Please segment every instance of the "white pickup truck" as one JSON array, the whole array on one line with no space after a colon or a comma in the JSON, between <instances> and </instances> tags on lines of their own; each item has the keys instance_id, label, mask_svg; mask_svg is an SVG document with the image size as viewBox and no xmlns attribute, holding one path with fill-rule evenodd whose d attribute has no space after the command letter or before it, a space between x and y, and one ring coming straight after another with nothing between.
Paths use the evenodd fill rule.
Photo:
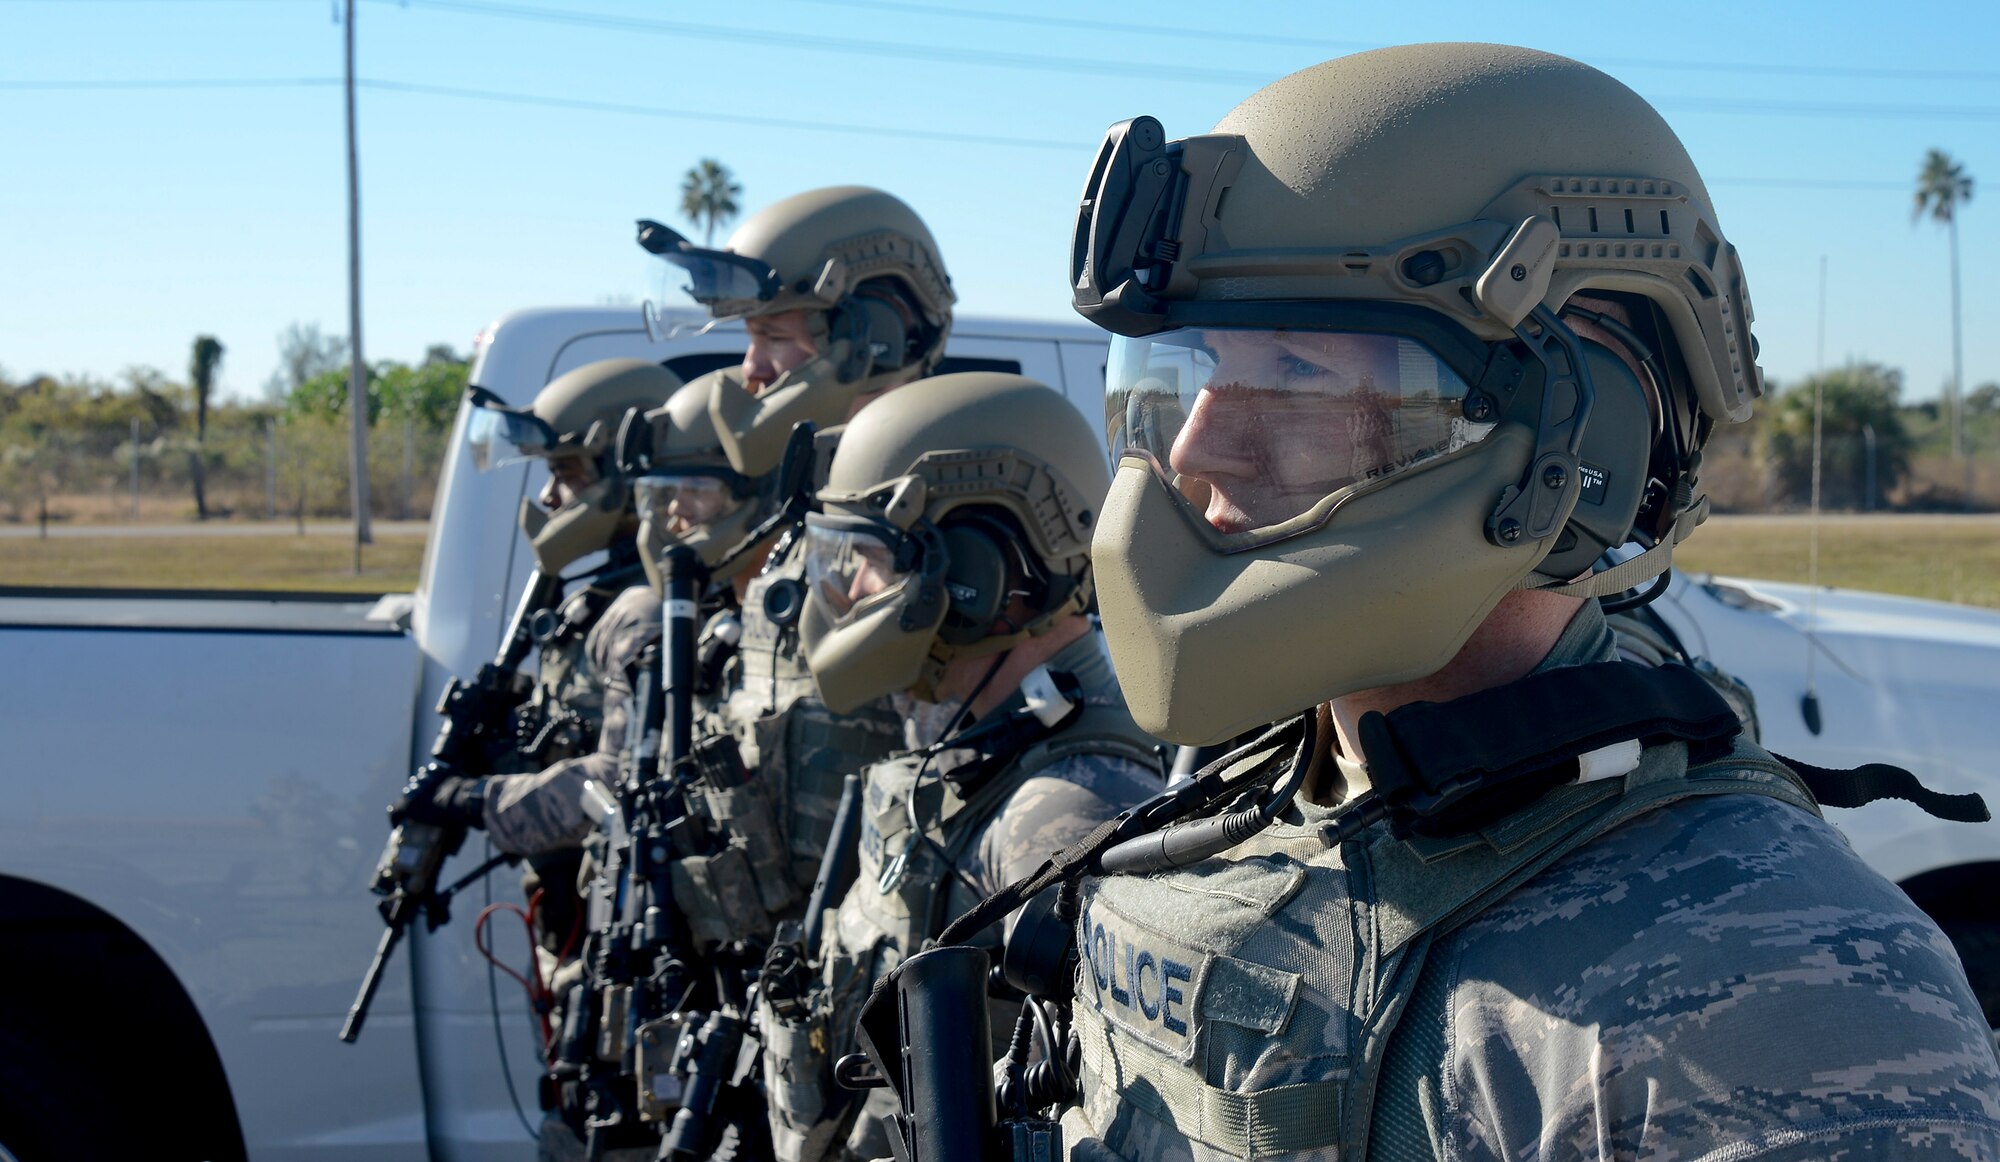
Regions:
<instances>
[{"instance_id":1,"label":"white pickup truck","mask_svg":"<svg viewBox=\"0 0 2000 1162\"><path fill-rule=\"evenodd\" d=\"M522 994L475 953L471 923L482 904L519 895L505 873L461 893L452 923L404 942L358 1044L335 1039L382 926L364 889L387 831L383 810L436 732L432 708L445 681L489 661L530 566L513 521L530 476L523 465L479 474L454 439L417 592L380 599L0 594L0 944L8 985L0 1016L0 1162L111 1156L289 1161L531 1159L537 1063ZM1678 579L1656 607L1684 641L1750 682L1775 750L1830 766L1880 760L1911 767L1942 791L1980 790L1998 800L2000 613L1862 594L1823 590L1811 639L1802 588L1718 579ZM2000 829L1940 823L1900 803L1833 814L1865 856L1961 936L1990 1012L2000 1003ZM743 332L672 316L651 327L632 309L543 309L508 315L483 338L473 380L518 405L563 371L606 357L653 357L687 378L738 360ZM1086 325L961 320L948 348L948 369L1009 369L1057 386L1092 420L1099 418L1105 339ZM1816 650L1824 733L1810 734L1799 711L1808 649ZM496 925L503 956L525 959L519 935ZM476 833L454 864L469 869L482 855Z\"/></svg>"}]
</instances>

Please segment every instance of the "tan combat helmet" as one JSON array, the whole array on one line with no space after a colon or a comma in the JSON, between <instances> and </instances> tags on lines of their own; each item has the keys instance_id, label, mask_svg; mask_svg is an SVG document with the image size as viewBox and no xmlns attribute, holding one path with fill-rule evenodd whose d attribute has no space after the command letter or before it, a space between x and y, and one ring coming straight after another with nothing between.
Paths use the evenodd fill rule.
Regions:
<instances>
[{"instance_id":1,"label":"tan combat helmet","mask_svg":"<svg viewBox=\"0 0 2000 1162\"><path fill-rule=\"evenodd\" d=\"M1106 637L1139 724L1174 742L1212 742L1343 694L1413 680L1441 669L1510 590L1532 586L1588 598L1655 577L1707 508L1696 478L1700 448L1715 424L1744 420L1761 389L1743 274L1686 150L1652 107L1612 77L1568 59L1500 45L1442 44L1387 49L1336 59L1283 78L1245 100L1210 134L1170 142L1157 120L1140 118L1113 126L1089 176L1070 256L1077 310L1116 334L1107 375L1107 424L1118 469L1095 546ZM1639 558L1571 585L1606 549L1637 541Z\"/></svg>"},{"instance_id":2,"label":"tan combat helmet","mask_svg":"<svg viewBox=\"0 0 2000 1162\"><path fill-rule=\"evenodd\" d=\"M1089 423L1057 392L1024 377L984 372L942 376L912 384L867 407L844 429L818 498L823 510L807 517L808 593L799 628L807 659L826 706L841 714L888 693L907 690L927 699L948 660L996 654L1088 607L1092 593L1088 542L1109 481L1103 454Z\"/></svg>"},{"instance_id":3,"label":"tan combat helmet","mask_svg":"<svg viewBox=\"0 0 2000 1162\"><path fill-rule=\"evenodd\" d=\"M844 422L855 400L928 375L942 355L956 297L932 234L913 210L893 195L866 187L848 186L813 190L777 202L746 219L720 250L699 248L658 222L639 223L640 245L684 272L687 292L720 320L803 311L818 355L752 396L736 373L727 373L737 392L714 392L710 404L719 439L737 472L760 477L776 469L794 424L809 420L822 429Z\"/></svg>"},{"instance_id":4,"label":"tan combat helmet","mask_svg":"<svg viewBox=\"0 0 2000 1162\"><path fill-rule=\"evenodd\" d=\"M470 389L475 407L466 430L474 461L481 471L530 459L555 460L577 458L585 461L588 484L573 493L570 501L552 513L543 511L532 498L523 498L518 523L530 542L539 567L545 574L557 573L581 557L610 546L630 517L628 489L607 451L623 414L632 407L652 408L681 387L679 378L658 364L638 359L611 359L581 366L549 382L526 409L507 408L496 395L479 388Z\"/></svg>"},{"instance_id":5,"label":"tan combat helmet","mask_svg":"<svg viewBox=\"0 0 2000 1162\"><path fill-rule=\"evenodd\" d=\"M638 542L644 567L655 589L665 592L659 564L663 552L674 543L687 544L719 583L731 580L753 562L754 553L732 553L772 510L771 478L750 478L734 470L724 453L709 414L710 395L717 390L740 391L716 372L700 377L675 392L666 404L642 417L650 429L646 450L626 467L633 475L634 501L640 520Z\"/></svg>"}]
</instances>

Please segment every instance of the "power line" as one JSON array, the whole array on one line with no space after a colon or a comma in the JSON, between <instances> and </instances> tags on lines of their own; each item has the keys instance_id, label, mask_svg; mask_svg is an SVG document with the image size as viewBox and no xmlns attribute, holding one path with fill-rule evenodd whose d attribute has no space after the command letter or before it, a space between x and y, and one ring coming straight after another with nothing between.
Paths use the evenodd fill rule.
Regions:
<instances>
[{"instance_id":1,"label":"power line","mask_svg":"<svg viewBox=\"0 0 2000 1162\"><path fill-rule=\"evenodd\" d=\"M858 124L679 109L569 98L527 95L398 81L371 80L359 82L364 88L514 104L763 127L893 137L966 144L989 145L1085 153L1095 148L1096 141L1042 139L904 128L891 129Z\"/></svg>"},{"instance_id":2,"label":"power line","mask_svg":"<svg viewBox=\"0 0 2000 1162\"><path fill-rule=\"evenodd\" d=\"M1153 80L1231 85L1264 84L1277 78L1282 72L1203 68L1183 65L1142 64L884 42L876 40L743 29L471 0L377 0L377 2L466 14L679 38L710 40L927 63L954 63L1000 68L1063 73L1129 76Z\"/></svg>"},{"instance_id":3,"label":"power line","mask_svg":"<svg viewBox=\"0 0 2000 1162\"><path fill-rule=\"evenodd\" d=\"M178 89L241 89L327 86L341 84L341 77L302 77L296 78L153 79L72 79L17 81L0 81L0 90L25 91L60 91Z\"/></svg>"},{"instance_id":4,"label":"power line","mask_svg":"<svg viewBox=\"0 0 2000 1162\"><path fill-rule=\"evenodd\" d=\"M1386 46L1382 43L1316 37L1084 19L1072 17L972 10L894 0L793 0L798 3L1038 27L1060 28L1236 43L1359 51ZM1681 60L1656 58L1590 56L1589 62L1604 67L1687 72L1941 82L2000 82L2000 71L1728 61ZM539 18L576 17L579 24L638 19L543 9ZM725 32L753 35L745 30L716 29L711 26L682 26L670 34L696 36ZM451 5L423 0L375 0L407 7L413 2L443 9ZM183 3L267 3L271 0L179 0ZM8 4L86 2L82 0L0 0ZM827 42L815 37L795 37L801 47L823 46ZM87 0L98 3L142 3L155 6L164 0ZM1153 66L1112 66L1120 69L1143 68L1145 76L1158 78L1160 70ZM1104 70L1106 63L1086 60L1064 64ZM1267 74L1244 72L1234 76L1249 79L1269 79ZM919 46L898 46L929 54L945 51ZM1170 67L1184 77L1186 68L1177 64ZM472 4L459 6L473 12Z\"/></svg>"},{"instance_id":5,"label":"power line","mask_svg":"<svg viewBox=\"0 0 2000 1162\"><path fill-rule=\"evenodd\" d=\"M1060 27L1084 30L1266 45L1362 50L1381 46L1371 42L1253 33L1222 29L1204 29L1005 12L978 11L888 0L797 0L801 2L828 6L1041 27Z\"/></svg>"},{"instance_id":6,"label":"power line","mask_svg":"<svg viewBox=\"0 0 2000 1162\"><path fill-rule=\"evenodd\" d=\"M922 63L947 62L1006 69L1142 77L1158 83L1264 84L1277 78L1276 72L1197 68L1179 64L1141 64L883 42L872 40L771 32L554 9L494 0L375 0L384 3L458 13L642 34L745 43L837 54L872 56ZM1798 102L1687 97L1653 98L1655 107L1701 113L1752 113L1781 116L1911 119L1924 118L1987 120L2000 118L2000 106L1948 106ZM900 0L850 0L856 3L894 3Z\"/></svg>"},{"instance_id":7,"label":"power line","mask_svg":"<svg viewBox=\"0 0 2000 1162\"><path fill-rule=\"evenodd\" d=\"M1070 149L1070 143L998 135L919 130L910 131L836 123L633 106L388 81L368 81L370 87L499 100L680 117L728 123L908 136L933 140ZM1667 96L1650 100L1656 108L1683 113L1853 119L1881 119L2000 120L2000 106L1950 106L1769 101ZM0 81L0 91L313 87L340 83L339 77L296 78L150 79L67 79ZM416 2L446 3L452 0L412 0Z\"/></svg>"},{"instance_id":8,"label":"power line","mask_svg":"<svg viewBox=\"0 0 2000 1162\"><path fill-rule=\"evenodd\" d=\"M968 9L895 0L794 0L824 6L1037 27L1061 28L1188 39L1204 42L1221 41L1250 44L1311 47L1354 51L1385 47L1379 43L1294 35L1251 33L1226 29L1211 29ZM2000 71L1930 69L1832 65L1808 65L1762 62L1726 62L1640 58L1592 57L1601 66L1695 72L1938 81L2000 81Z\"/></svg>"},{"instance_id":9,"label":"power line","mask_svg":"<svg viewBox=\"0 0 2000 1162\"><path fill-rule=\"evenodd\" d=\"M1097 140L1023 137L764 116L477 89L382 79L357 79L357 87L384 92L443 97L506 104L759 127L939 142L1082 153L1094 148ZM0 89L13 90L100 88L105 89L226 89L338 85L340 77L315 78L257 78L0 81ZM1722 176L1707 179L1707 185L1845 191L1908 191L1907 182L1837 178Z\"/></svg>"}]
</instances>

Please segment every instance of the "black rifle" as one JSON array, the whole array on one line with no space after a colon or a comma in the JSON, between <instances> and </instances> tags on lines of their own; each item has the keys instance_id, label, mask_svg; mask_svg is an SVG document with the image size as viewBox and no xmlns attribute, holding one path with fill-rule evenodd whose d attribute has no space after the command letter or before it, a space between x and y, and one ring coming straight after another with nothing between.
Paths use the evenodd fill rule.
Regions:
<instances>
[{"instance_id":1,"label":"black rifle","mask_svg":"<svg viewBox=\"0 0 2000 1162\"><path fill-rule=\"evenodd\" d=\"M586 1149L593 1157L615 1139L634 1137L631 1119L669 1123L663 1134L662 1157L704 1157L724 1126L717 1107L725 1089L742 1086L754 1057L743 971L718 955L712 983L696 976L694 951L674 899L673 862L690 856L712 854L725 843L688 804L688 790L705 774L693 748L693 697L704 667L697 656L698 598L709 574L691 548L675 543L661 558L664 613L662 647L643 656L633 690L640 721L622 767L617 800L629 836L621 852L613 852L599 881L597 917L586 953L587 976L576 1000L591 1010L565 1021L578 1035L564 1038L550 1080L582 1082ZM774 487L783 503L732 550L729 560L751 551L783 525L800 522L810 497L814 429L803 423L794 429Z\"/></svg>"},{"instance_id":2,"label":"black rifle","mask_svg":"<svg viewBox=\"0 0 2000 1162\"><path fill-rule=\"evenodd\" d=\"M857 878L859 867L859 850L862 827L862 788L859 774L849 774L844 777L842 790L828 842L806 910L801 942L807 955L816 955L821 941L826 911L837 906Z\"/></svg>"},{"instance_id":3,"label":"black rifle","mask_svg":"<svg viewBox=\"0 0 2000 1162\"><path fill-rule=\"evenodd\" d=\"M891 1087L899 1096L899 1112L890 1117L889 1140L897 1162L941 1162L992 1157L998 1122L995 1091L986 1080L992 1075L991 1032L987 996L990 962L986 950L966 944L931 948L904 961L871 997L857 1031L874 1073L867 1077L857 1056L841 1060L835 1076L852 1088Z\"/></svg>"},{"instance_id":4,"label":"black rifle","mask_svg":"<svg viewBox=\"0 0 2000 1162\"><path fill-rule=\"evenodd\" d=\"M530 575L497 656L466 683L454 677L445 687L435 711L444 718L430 751L431 760L417 770L403 790L407 799L427 795L447 777L491 773L497 756L513 748L510 715L528 694L527 679L518 670L534 643L528 625L534 612L549 607L561 594L562 578L537 571ZM466 837L464 828L447 828L406 819L394 829L375 872L371 890L384 897L377 906L387 926L338 1038L351 1044L358 1037L389 959L411 923L421 914L432 931L448 920L451 895L511 858L498 855L440 891L437 878L445 860L459 849Z\"/></svg>"},{"instance_id":5,"label":"black rifle","mask_svg":"<svg viewBox=\"0 0 2000 1162\"><path fill-rule=\"evenodd\" d=\"M672 873L675 859L712 852L717 840L687 804L696 670L697 598L707 573L692 550L678 543L668 549L660 565L665 589L662 643L641 655L633 689L640 720L622 766L617 796L627 831L622 850L611 851L601 881L603 925L593 933L587 961L589 978L576 1001L592 1010L573 1018L580 1032L595 1023L595 1054L565 1045L556 1068L581 1079L590 1108L583 1127L592 1156L614 1137L633 1135L630 1114L654 1121L682 1099L680 1094L656 1092L671 1070L637 1069L634 1054L660 1045L661 1025L690 996L695 956L675 903Z\"/></svg>"}]
</instances>

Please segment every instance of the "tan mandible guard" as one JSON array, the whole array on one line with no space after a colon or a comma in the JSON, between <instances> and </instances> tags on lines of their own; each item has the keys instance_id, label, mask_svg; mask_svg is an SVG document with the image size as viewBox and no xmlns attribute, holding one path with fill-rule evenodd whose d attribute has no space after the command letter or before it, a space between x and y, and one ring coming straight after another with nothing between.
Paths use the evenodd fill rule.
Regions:
<instances>
[{"instance_id":1,"label":"tan mandible guard","mask_svg":"<svg viewBox=\"0 0 2000 1162\"><path fill-rule=\"evenodd\" d=\"M641 222L640 245L687 272L690 293L718 319L756 317L802 310L818 355L751 396L737 376L737 392L713 394L711 416L730 463L744 475L763 476L776 468L792 427L804 420L823 428L844 422L855 400L927 376L941 358L956 296L930 230L908 205L884 191L856 185L811 190L776 202L745 220L719 251L696 247L659 223Z\"/></svg>"},{"instance_id":2,"label":"tan mandible guard","mask_svg":"<svg viewBox=\"0 0 2000 1162\"><path fill-rule=\"evenodd\" d=\"M1617 80L1577 62L1523 48L1436 43L1380 50L1329 61L1278 80L1244 101L1209 134L1169 142L1159 122L1143 117L1113 127L1087 181L1070 258L1075 306L1115 335L1107 423L1119 462L1095 546L1106 637L1136 720L1147 730L1179 743L1211 743L1348 693L1406 682L1438 671L1512 589L1536 586L1587 598L1655 577L1707 509L1696 478L1700 446L1714 425L1746 419L1761 388L1743 272L1688 153L1658 113ZM1185 393L1151 371L1169 345L1198 374L1204 336L1278 344L1316 332L1403 346L1405 382L1373 424L1382 429L1448 399L1461 438L1380 458L1366 476L1335 479L1267 522L1208 519L1201 505L1243 483L1181 473L1196 425ZM1599 551L1637 540L1641 558L1573 584ZM1459 395L1423 390L1424 367L1445 367ZM1324 397L1358 407L1352 385ZM1639 344L1624 360L1603 343Z\"/></svg>"},{"instance_id":3,"label":"tan mandible guard","mask_svg":"<svg viewBox=\"0 0 2000 1162\"><path fill-rule=\"evenodd\" d=\"M654 588L664 592L659 563L666 549L675 543L686 544L711 571L711 581L728 582L752 564L755 553L731 554L771 510L770 479L750 479L735 471L724 453L709 414L710 398L715 391L742 391L718 371L694 380L675 393L664 406L647 413L642 419L651 427L650 456L645 471L634 479L635 504L640 520L638 540L643 565Z\"/></svg>"},{"instance_id":4,"label":"tan mandible guard","mask_svg":"<svg viewBox=\"0 0 2000 1162\"><path fill-rule=\"evenodd\" d=\"M680 379L661 365L642 359L610 359L579 366L549 382L526 409L507 409L490 395L480 404L468 429L468 439L481 449L479 460L499 463L524 457L544 459L583 458L589 463L591 480L555 512L544 512L531 497L523 499L517 520L542 572L553 575L588 554L608 548L631 517L630 492L608 449L621 418L628 409L655 407L682 386ZM512 443L516 454L494 456L483 451L488 443Z\"/></svg>"},{"instance_id":5,"label":"tan mandible guard","mask_svg":"<svg viewBox=\"0 0 2000 1162\"><path fill-rule=\"evenodd\" d=\"M808 596L800 624L801 641L824 702L839 713L898 690L928 696L947 661L996 654L1088 607L1092 594L1089 541L1108 482L1104 456L1087 421L1058 392L1024 377L984 372L935 377L905 387L866 408L845 428L818 499L824 511L808 517ZM882 588L863 596L830 580L825 558L846 536L881 552ZM1007 577L1027 577L1029 614L1019 623L1006 623Z\"/></svg>"}]
</instances>

